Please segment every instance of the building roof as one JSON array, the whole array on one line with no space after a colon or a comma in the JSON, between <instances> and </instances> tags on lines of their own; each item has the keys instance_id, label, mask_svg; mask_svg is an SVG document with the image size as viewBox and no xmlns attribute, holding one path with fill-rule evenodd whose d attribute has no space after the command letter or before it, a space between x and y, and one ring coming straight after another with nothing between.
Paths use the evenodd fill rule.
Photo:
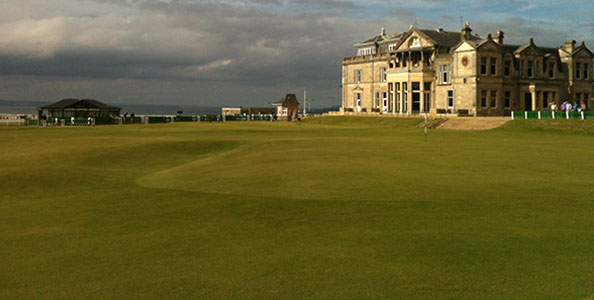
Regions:
<instances>
[{"instance_id":1,"label":"building roof","mask_svg":"<svg viewBox=\"0 0 594 300\"><path fill-rule=\"evenodd\" d=\"M362 47L371 46L377 44L389 43L390 42L398 43L402 37L405 33L401 33L397 34L395 33L392 35L386 35L385 30L383 27L379 35L376 35L364 41L358 43L353 46L358 47Z\"/></svg>"},{"instance_id":2,"label":"building roof","mask_svg":"<svg viewBox=\"0 0 594 300\"><path fill-rule=\"evenodd\" d=\"M53 109L76 108L86 108L88 107L98 109L121 109L121 108L109 105L106 104L93 99L64 99L55 103L41 107L41 109Z\"/></svg>"},{"instance_id":3,"label":"building roof","mask_svg":"<svg viewBox=\"0 0 594 300\"><path fill-rule=\"evenodd\" d=\"M280 105L295 104L297 105L301 104L299 103L295 94L287 94L285 97L276 102L272 103L274 105Z\"/></svg>"},{"instance_id":4,"label":"building roof","mask_svg":"<svg viewBox=\"0 0 594 300\"><path fill-rule=\"evenodd\" d=\"M453 32L449 31L437 30L417 29L432 40L438 45L447 48L451 48L455 46L460 43L462 34L459 32ZM476 35L471 35L470 41L478 42L482 40Z\"/></svg>"}]
</instances>

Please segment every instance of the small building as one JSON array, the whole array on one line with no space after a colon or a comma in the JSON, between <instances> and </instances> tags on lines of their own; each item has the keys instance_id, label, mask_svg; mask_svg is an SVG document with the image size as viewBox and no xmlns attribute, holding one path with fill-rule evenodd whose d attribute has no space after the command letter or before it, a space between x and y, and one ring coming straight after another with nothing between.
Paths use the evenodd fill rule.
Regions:
<instances>
[{"instance_id":1,"label":"small building","mask_svg":"<svg viewBox=\"0 0 594 300\"><path fill-rule=\"evenodd\" d=\"M64 99L52 104L38 108L39 118L41 119L43 115L44 115L50 118L68 118L72 117L79 118L86 118L90 117L97 118L101 118L118 117L120 114L121 108L105 104L96 100L90 99Z\"/></svg>"},{"instance_id":2,"label":"small building","mask_svg":"<svg viewBox=\"0 0 594 300\"><path fill-rule=\"evenodd\" d=\"M283 98L277 102L271 103L277 107L277 115L279 119L293 120L299 118L299 107L300 103L299 103L295 94L288 94Z\"/></svg>"},{"instance_id":3,"label":"small building","mask_svg":"<svg viewBox=\"0 0 594 300\"><path fill-rule=\"evenodd\" d=\"M222 108L221 113L222 111L222 115L232 116L235 115L244 115L242 114L251 115L275 115L276 113L276 109L274 108L263 108L253 107L247 108L239 107L237 108Z\"/></svg>"},{"instance_id":4,"label":"small building","mask_svg":"<svg viewBox=\"0 0 594 300\"><path fill-rule=\"evenodd\" d=\"M233 108L223 108L221 109L221 113L222 115L231 116L242 114L241 113L242 108L240 107L235 107Z\"/></svg>"}]
</instances>

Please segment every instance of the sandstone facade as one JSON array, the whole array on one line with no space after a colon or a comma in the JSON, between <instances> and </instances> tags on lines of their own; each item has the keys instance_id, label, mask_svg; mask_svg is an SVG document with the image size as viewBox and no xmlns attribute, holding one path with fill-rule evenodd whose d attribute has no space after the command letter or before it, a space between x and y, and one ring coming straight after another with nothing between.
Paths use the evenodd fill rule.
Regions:
<instances>
[{"instance_id":1,"label":"sandstone facade","mask_svg":"<svg viewBox=\"0 0 594 300\"><path fill-rule=\"evenodd\" d=\"M416 113L420 112L499 116L505 116L514 111L548 110L554 102L559 107L562 102L567 101L579 105L583 102L590 110L593 106L593 78L592 69L594 55L583 42L578 46L575 41L566 41L564 45L557 48L539 47L531 40L523 45L509 45L504 43L504 33L500 31L485 38L473 34L468 22L460 32L419 29L412 26L407 33L386 35L384 30L377 36L355 45L358 50L357 56L344 58L342 62L342 112Z\"/></svg>"}]
</instances>

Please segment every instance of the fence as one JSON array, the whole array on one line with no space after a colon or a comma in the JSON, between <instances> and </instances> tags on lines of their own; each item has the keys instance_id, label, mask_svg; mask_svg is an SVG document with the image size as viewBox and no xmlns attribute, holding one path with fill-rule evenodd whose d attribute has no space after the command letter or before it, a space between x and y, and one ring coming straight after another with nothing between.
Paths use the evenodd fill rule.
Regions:
<instances>
[{"instance_id":1,"label":"fence","mask_svg":"<svg viewBox=\"0 0 594 300\"><path fill-rule=\"evenodd\" d=\"M531 119L567 119L590 120L594 120L594 111L515 111L511 113L512 120Z\"/></svg>"},{"instance_id":2,"label":"fence","mask_svg":"<svg viewBox=\"0 0 594 300\"><path fill-rule=\"evenodd\" d=\"M216 122L239 121L272 121L276 120L276 116L272 115L210 115L173 116L161 115L159 116L155 115L145 116L105 118L51 118L47 120L30 119L14 120L3 120L9 125L42 126L46 127L65 126L83 126L106 125L150 124L162 124L182 122Z\"/></svg>"}]
</instances>

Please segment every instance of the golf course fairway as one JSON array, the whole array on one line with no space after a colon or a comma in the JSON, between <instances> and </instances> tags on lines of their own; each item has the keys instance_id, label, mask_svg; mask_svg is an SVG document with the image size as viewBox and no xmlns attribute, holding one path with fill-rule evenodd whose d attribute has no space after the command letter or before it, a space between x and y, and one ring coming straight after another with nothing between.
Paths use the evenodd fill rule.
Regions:
<instances>
[{"instance_id":1,"label":"golf course fairway","mask_svg":"<svg viewBox=\"0 0 594 300\"><path fill-rule=\"evenodd\" d=\"M579 300L594 299L594 122L577 120L514 120L497 129L478 131L429 130L426 137L418 119L325 117L295 122L241 122L81 127L73 128L0 128L0 299L557 299Z\"/></svg>"}]
</instances>

